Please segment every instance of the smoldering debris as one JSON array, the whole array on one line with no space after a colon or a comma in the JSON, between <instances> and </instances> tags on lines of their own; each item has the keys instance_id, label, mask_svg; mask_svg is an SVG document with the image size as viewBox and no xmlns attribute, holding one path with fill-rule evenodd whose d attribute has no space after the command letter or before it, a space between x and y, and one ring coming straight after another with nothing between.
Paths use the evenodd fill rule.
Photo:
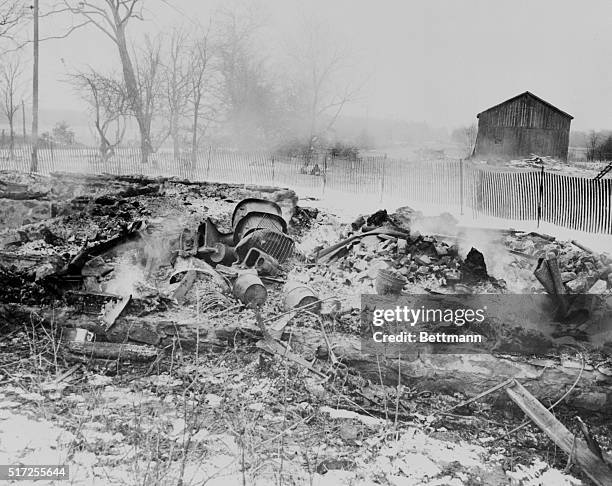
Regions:
<instances>
[{"instance_id":1,"label":"smoldering debris","mask_svg":"<svg viewBox=\"0 0 612 486\"><path fill-rule=\"evenodd\" d=\"M382 209L343 226L326 213L296 207L296 195L285 189L185 183L181 181L136 178L102 179L73 178L46 191L43 179L36 179L37 194L44 193L65 209L40 221L5 230L0 268L6 288L3 307L36 309L43 322L55 322L64 360L82 360L85 347L98 359L158 359L158 353L111 345L155 346L159 352L178 343L184 350L236 341L236 337L262 339L268 332L261 322L274 324L276 338L281 340L293 320L313 329L314 335L304 334L304 343L314 343L322 335L316 319L327 319L344 332L357 336L361 294L397 295L414 294L505 294L520 286L542 294L550 290L538 282L538 261L555 257L558 264L558 283L568 295L584 291L608 293L611 263L606 255L596 255L569 242L560 242L544 234L489 230L483 250L470 245L470 229L460 227L449 214L429 218L405 206L394 212ZM74 341L95 343L88 347L68 345ZM92 183L91 196L83 196L84 187ZM32 190L26 183L19 188L28 196ZM495 264L488 262L487 254L495 254ZM325 332L324 346L331 345ZM351 362L350 352L342 359Z\"/></svg>"},{"instance_id":2,"label":"smoldering debris","mask_svg":"<svg viewBox=\"0 0 612 486\"><path fill-rule=\"evenodd\" d=\"M165 295L170 276L178 257L189 255L189 243L184 237L190 228L197 228L202 220L198 215L198 209L206 210L206 217L223 221L224 214L210 205L229 207L225 199L239 200L252 195L266 195L279 218L284 213L292 216L295 195L291 191L266 188L249 188L225 185L219 197L219 185L210 184L199 186L157 179L133 178L72 177L59 183L51 178L45 193L55 205L65 208L54 215L49 213L36 224L28 220L3 232L4 251L0 267L7 290L3 299L5 304L36 305L44 301L54 305L65 303L65 293L75 290L109 296L129 296L145 300ZM252 264L263 270L274 271L274 258L265 253L264 249L286 258L294 251L291 237L275 238L269 228L259 228L267 222L265 218L251 219L250 226L240 230L251 235L261 229L262 236L250 241L251 256L257 256ZM22 197L14 197L15 185L10 186L12 201L23 203L32 192L27 184L21 184ZM178 190L179 201L161 197ZM37 187L45 188L43 178L36 178ZM84 197L82 193L87 186L91 196ZM204 250L196 241L195 252ZM207 199L208 208L201 205L202 198ZM196 232L196 240L205 236ZM62 236L50 238L50 234Z\"/></svg>"},{"instance_id":3,"label":"smoldering debris","mask_svg":"<svg viewBox=\"0 0 612 486\"><path fill-rule=\"evenodd\" d=\"M1 335L21 336L20 331L37 325L53 346L37 353L60 368L96 370L112 375L126 372L137 379L147 379L152 370L172 368L178 356L225 356L222 350L257 354L257 371L280 365L296 370L295 376L306 376L301 399L328 401L331 393L341 389L349 413L384 417L392 402L399 420L414 420L424 400L432 400L431 418L449 426L458 419L443 414L442 402L460 405L458 396L478 397L518 376L538 377L529 382L529 391L540 400L555 394L560 386L573 389L563 401L577 410L610 410L612 336L601 336L599 347L590 341L585 322L555 321L556 316L537 309L559 333L551 337L516 330L514 314L482 331L494 338L484 354L396 356L391 359L366 353L360 336L361 294L397 299L411 295L452 296L462 302L476 294L502 296L520 290L538 294L566 295L571 310L574 296L585 290L610 296L611 262L607 255L596 254L577 242L562 242L544 234L463 229L449 214L429 218L405 206L395 211L385 208L344 224L328 213L296 206L296 194L285 189L190 183L186 181L134 178L74 178L64 181L37 177L33 185L11 186L11 204L18 204L34 194L44 194L56 210L3 231L0 252L0 277L5 289L0 306ZM554 268L555 286L549 287L537 268ZM197 377L190 375L188 387L196 387ZM539 346L547 352L542 356L531 352ZM27 196L13 197L18 190Z\"/></svg>"},{"instance_id":4,"label":"smoldering debris","mask_svg":"<svg viewBox=\"0 0 612 486\"><path fill-rule=\"evenodd\" d=\"M504 293L517 288L517 282L534 291L534 269L538 259L553 254L559 257L560 278L570 294L588 290L606 293L610 276L610 261L569 243L558 242L545 235L501 231L489 233L485 252L496 254L494 269L488 269L485 255L473 246L466 252L469 230L460 227L450 214L428 218L406 206L390 214L385 208L357 219L347 226L330 228L324 214L295 207L295 195L285 190L250 191L254 197L240 198L234 186L196 185L158 179L132 178L72 178L62 185L54 183L46 192L42 179L36 179L36 194L56 199L53 204L64 209L36 224L29 223L5 232L2 268L10 288L19 289L19 295L6 295L7 302L33 304L43 295L61 299L62 294L75 289L125 298L173 300L181 304L194 298L209 302L208 310L224 310L235 297L242 305L262 305L268 297L266 285L295 280L323 295L335 294L345 308L357 308L356 299L361 292ZM35 192L26 184L21 184L22 198L11 193L12 201L24 201ZM210 272L201 272L204 264L226 284L211 287ZM318 245L311 238L326 230L328 245ZM296 245L289 232L302 233L298 247L306 255L295 254ZM170 192L183 206L169 204L168 198L160 197ZM93 192L88 198L82 194L88 184ZM26 288L40 290L28 299ZM500 272L498 254L503 254L503 268ZM213 198L197 198L204 192ZM423 234L426 228L436 234ZM218 206L211 212L211 201ZM328 241L335 235L340 241Z\"/></svg>"}]
</instances>

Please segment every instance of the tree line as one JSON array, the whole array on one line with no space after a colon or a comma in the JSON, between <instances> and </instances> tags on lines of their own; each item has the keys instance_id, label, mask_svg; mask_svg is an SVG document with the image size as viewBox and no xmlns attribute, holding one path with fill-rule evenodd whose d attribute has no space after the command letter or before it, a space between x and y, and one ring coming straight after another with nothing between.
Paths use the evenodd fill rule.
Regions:
<instances>
[{"instance_id":1,"label":"tree line","mask_svg":"<svg viewBox=\"0 0 612 486\"><path fill-rule=\"evenodd\" d=\"M265 33L266 24L251 2L220 6L209 19L202 19L154 35L138 36L134 23L151 20L142 0L56 0L38 13L36 0L36 18L32 20L32 9L23 7L23 1L0 0L0 58L3 62L0 72L0 90L2 110L8 121L11 148L15 137L15 118L25 96L23 87L29 70L24 60L29 46L38 44L29 35L30 23L60 17L69 20L70 28L49 38L71 43L70 35L75 29L88 28L109 43L115 54L114 68L105 70L92 66L70 72L66 80L86 105L102 157L109 157L132 131L137 132L144 164L151 154L165 144L171 145L176 158L185 157L194 161L203 142L212 138L231 146L254 148L278 146L292 140L310 148L326 143L337 119L347 103L355 99L360 88L351 50L339 42L333 29L314 17L300 18L294 38L287 41L272 55L263 48L260 39ZM28 38L20 44L19 36L20 26ZM147 7L154 1L166 5L170 0L148 0Z\"/></svg>"},{"instance_id":2,"label":"tree line","mask_svg":"<svg viewBox=\"0 0 612 486\"><path fill-rule=\"evenodd\" d=\"M591 130L590 132L581 134L584 141L584 146L586 146L586 155L587 161L601 161L612 160L612 132L608 131L597 131Z\"/></svg>"}]
</instances>

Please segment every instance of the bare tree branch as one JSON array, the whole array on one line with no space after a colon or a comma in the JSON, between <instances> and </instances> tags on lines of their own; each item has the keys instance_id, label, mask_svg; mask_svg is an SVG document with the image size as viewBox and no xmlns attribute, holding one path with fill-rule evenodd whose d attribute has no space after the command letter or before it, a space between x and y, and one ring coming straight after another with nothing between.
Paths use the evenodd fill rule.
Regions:
<instances>
[{"instance_id":1,"label":"bare tree branch","mask_svg":"<svg viewBox=\"0 0 612 486\"><path fill-rule=\"evenodd\" d=\"M191 155L192 163L195 164L197 160L197 154L199 146L200 136L204 134L212 122L216 117L218 110L213 104L212 99L212 93L216 88L217 83L211 71L211 56L209 40L210 28L210 24L208 30L198 35L190 50L190 56L193 61L192 68L190 72L190 87L188 99L192 109L191 140ZM204 120L207 122L202 128L201 121Z\"/></svg>"},{"instance_id":2,"label":"bare tree branch","mask_svg":"<svg viewBox=\"0 0 612 486\"><path fill-rule=\"evenodd\" d=\"M171 31L167 57L162 66L162 81L170 135L172 139L174 156L177 160L180 155L180 120L185 116L188 102L192 65L194 61L190 56L190 51L188 43L188 33L182 28L176 28Z\"/></svg>"},{"instance_id":3,"label":"bare tree branch","mask_svg":"<svg viewBox=\"0 0 612 486\"><path fill-rule=\"evenodd\" d=\"M26 15L28 9L21 0L0 0L0 38L10 38L13 32L17 27L22 18Z\"/></svg>"},{"instance_id":4,"label":"bare tree branch","mask_svg":"<svg viewBox=\"0 0 612 486\"><path fill-rule=\"evenodd\" d=\"M222 82L219 97L221 101L221 112L229 128L227 135L231 136L234 143L244 146L266 144L277 132L276 116L278 97L274 84L270 81L265 59L257 48L257 39L262 25L257 12L251 9L241 10L233 10L226 8L218 12L214 34L214 48L216 55L215 64Z\"/></svg>"},{"instance_id":5,"label":"bare tree branch","mask_svg":"<svg viewBox=\"0 0 612 486\"><path fill-rule=\"evenodd\" d=\"M103 75L91 68L87 71L70 75L69 81L79 92L90 106L93 117L93 124L100 143L100 154L105 159L114 153L115 147L122 142L126 130L127 98L122 83L112 76ZM114 137L109 133L114 129Z\"/></svg>"},{"instance_id":6,"label":"bare tree branch","mask_svg":"<svg viewBox=\"0 0 612 486\"><path fill-rule=\"evenodd\" d=\"M10 148L11 155L14 149L15 132L14 127L15 116L20 106L20 101L22 94L20 88L23 83L22 76L23 74L19 57L4 63L0 69L0 107L9 124Z\"/></svg>"},{"instance_id":7,"label":"bare tree branch","mask_svg":"<svg viewBox=\"0 0 612 486\"><path fill-rule=\"evenodd\" d=\"M152 151L151 134L151 123L156 105L151 83L158 81L159 53L149 52L147 56L148 68L143 68L143 63L135 67L133 56L128 47L127 25L131 19L143 20L142 11L143 0L78 0L63 0L64 4L72 13L81 15L94 26L112 40L116 46L121 62L124 86L130 109L137 122L140 134L142 159L143 164L148 161L148 155Z\"/></svg>"},{"instance_id":8,"label":"bare tree branch","mask_svg":"<svg viewBox=\"0 0 612 486\"><path fill-rule=\"evenodd\" d=\"M289 47L288 54L293 86L292 91L298 94L293 97L298 103L294 107L296 120L308 120L308 127L301 128L308 131L309 141L312 147L313 142L332 129L347 103L355 100L361 88L355 81L355 75L350 66L351 53L349 49L337 46L338 41L331 38L331 32L319 21L313 18L308 18L303 21L298 37Z\"/></svg>"}]
</instances>

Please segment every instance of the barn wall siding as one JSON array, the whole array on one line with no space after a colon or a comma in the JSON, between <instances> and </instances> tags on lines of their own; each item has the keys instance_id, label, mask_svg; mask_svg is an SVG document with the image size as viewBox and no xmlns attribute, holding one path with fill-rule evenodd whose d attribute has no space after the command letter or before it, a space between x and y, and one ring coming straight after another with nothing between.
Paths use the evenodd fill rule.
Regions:
<instances>
[{"instance_id":1,"label":"barn wall siding","mask_svg":"<svg viewBox=\"0 0 612 486\"><path fill-rule=\"evenodd\" d=\"M474 155L504 157L524 157L534 153L539 155L556 157L565 160L568 152L571 117L526 94L479 114L478 133Z\"/></svg>"}]
</instances>

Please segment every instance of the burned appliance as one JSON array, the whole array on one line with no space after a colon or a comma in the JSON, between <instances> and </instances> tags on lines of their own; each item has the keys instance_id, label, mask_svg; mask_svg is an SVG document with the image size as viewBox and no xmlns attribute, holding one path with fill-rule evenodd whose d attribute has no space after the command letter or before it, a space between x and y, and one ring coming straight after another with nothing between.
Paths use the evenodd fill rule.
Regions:
<instances>
[{"instance_id":1,"label":"burned appliance","mask_svg":"<svg viewBox=\"0 0 612 486\"><path fill-rule=\"evenodd\" d=\"M275 202L253 198L247 198L237 204L232 215L232 233L222 233L211 220L207 219L198 229L198 243L197 256L204 259L211 264L221 264L229 266L237 262L243 262L252 249L257 250L259 267L274 268L288 259L293 253L295 244L292 238L287 235L287 223L283 217L281 209ZM256 266L249 260L249 267Z\"/></svg>"}]
</instances>

